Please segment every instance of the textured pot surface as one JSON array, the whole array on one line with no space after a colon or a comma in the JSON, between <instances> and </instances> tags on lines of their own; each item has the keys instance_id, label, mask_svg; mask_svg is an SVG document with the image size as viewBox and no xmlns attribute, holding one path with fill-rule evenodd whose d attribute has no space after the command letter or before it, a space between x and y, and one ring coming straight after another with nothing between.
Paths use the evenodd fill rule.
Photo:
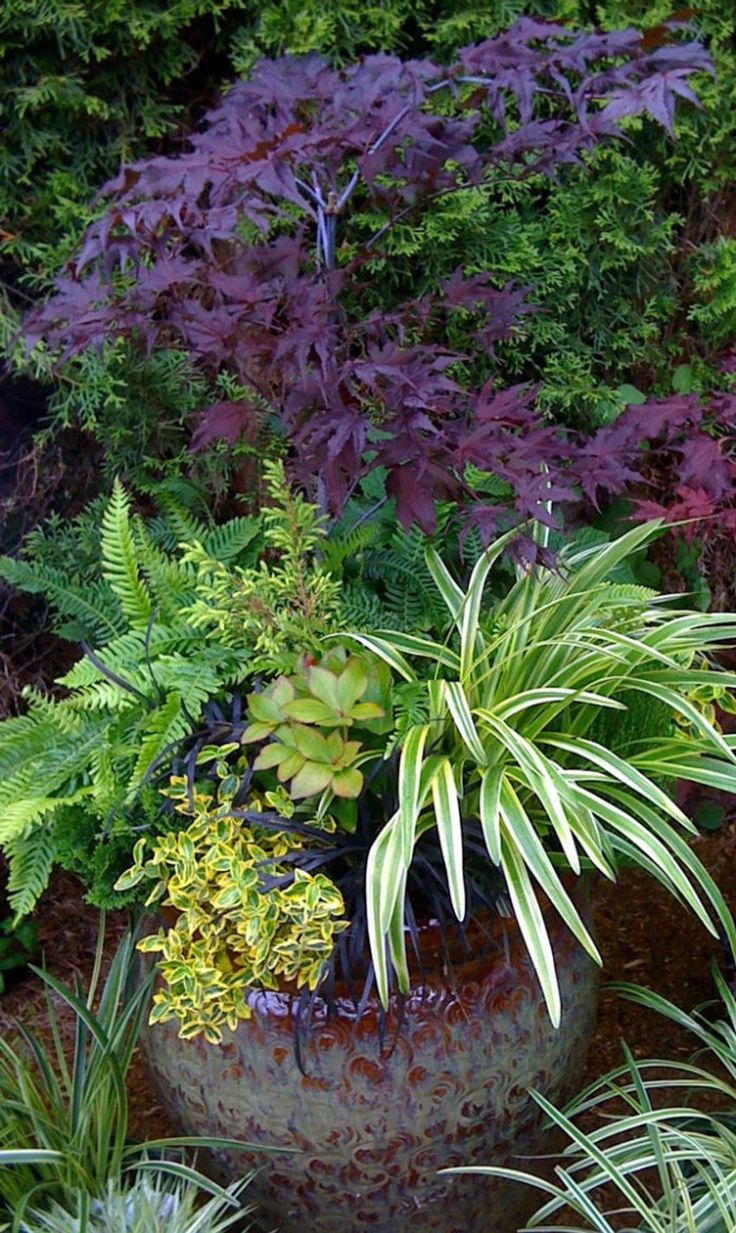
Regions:
<instances>
[{"instance_id":1,"label":"textured pot surface","mask_svg":"<svg viewBox=\"0 0 736 1233\"><path fill-rule=\"evenodd\" d=\"M406 1229L422 1233L513 1233L529 1214L530 1193L523 1188L480 1176L438 1177L440 1168L463 1164L518 1163L513 1157L545 1150L539 1111L526 1090L533 1087L555 1101L567 1100L580 1082L595 1015L598 972L555 915L549 923L563 998L563 1022L557 1031L549 1021L535 976L513 921L497 927L497 943L483 956L445 971L438 964L406 1001L402 1023L390 1014L382 1047L377 1005L372 1005L359 1023L347 998L328 1017L319 1003L303 1048L304 1074L296 1065L294 1051L296 998L290 994L252 993L253 1016L215 1046L202 1040L180 1041L175 1022L146 1029L143 1048L163 1102L186 1133L215 1135L299 1150L295 1153L219 1157L225 1173L233 1177L256 1165L261 1168L250 1192L263 1227L285 1233L364 1233L397 1233Z\"/></svg>"}]
</instances>

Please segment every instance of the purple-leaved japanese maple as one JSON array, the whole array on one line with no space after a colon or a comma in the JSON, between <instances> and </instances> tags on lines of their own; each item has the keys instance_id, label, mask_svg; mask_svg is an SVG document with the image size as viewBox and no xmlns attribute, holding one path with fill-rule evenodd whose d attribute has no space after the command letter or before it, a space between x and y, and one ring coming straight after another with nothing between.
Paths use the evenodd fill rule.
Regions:
<instances>
[{"instance_id":1,"label":"purple-leaved japanese maple","mask_svg":"<svg viewBox=\"0 0 736 1233\"><path fill-rule=\"evenodd\" d=\"M546 517L543 503L611 491L637 467L628 439L608 466L600 438L581 447L534 410L534 390L524 385L501 389L494 379L494 346L520 327L526 310L524 288L501 284L492 272L459 270L427 291L378 307L370 279L370 259L395 224L438 196L484 186L491 193L502 179L553 173L601 140L619 136L623 119L645 113L671 132L676 98L696 102L687 78L710 65L706 51L697 43L672 41L652 49L638 31L575 34L562 25L522 18L507 33L463 50L451 67L375 54L346 69L335 69L317 55L260 62L249 80L236 83L178 157L153 157L124 168L102 191L110 202L48 300L25 324L29 343L42 338L64 359L121 334L145 347L182 346L210 378L230 372L248 394L204 409L193 448L220 437L233 441L263 419L276 420L289 444L293 472L335 513L370 468L382 467L401 522L432 529L436 498L451 496L487 538L493 535L504 507L473 492L468 464L497 475L508 484L515 517ZM462 352L448 340L461 319L467 344Z\"/></svg>"}]
</instances>

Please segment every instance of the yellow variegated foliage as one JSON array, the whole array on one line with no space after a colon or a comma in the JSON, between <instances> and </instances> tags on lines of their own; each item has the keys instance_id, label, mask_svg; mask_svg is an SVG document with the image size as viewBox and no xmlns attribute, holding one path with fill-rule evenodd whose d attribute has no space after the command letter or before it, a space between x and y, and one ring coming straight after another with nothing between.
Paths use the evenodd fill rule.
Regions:
<instances>
[{"instance_id":1,"label":"yellow variegated foliage","mask_svg":"<svg viewBox=\"0 0 736 1233\"><path fill-rule=\"evenodd\" d=\"M732 690L723 685L714 676L713 680L705 681L685 694L688 700L700 715L718 732L722 731L718 718L718 710L727 714L736 714L736 697ZM674 718L678 728L688 732L692 729L692 723L680 713L675 713ZM710 666L706 658L695 654L692 659L692 666L702 671Z\"/></svg>"},{"instance_id":2,"label":"yellow variegated foliage","mask_svg":"<svg viewBox=\"0 0 736 1233\"><path fill-rule=\"evenodd\" d=\"M177 1018L184 1040L203 1034L208 1041L218 1043L224 1027L235 1028L239 1020L251 1017L246 994L253 987L274 990L284 983L316 989L338 934L348 926L342 895L333 882L323 874L313 875L281 862L283 858L300 846L297 836L245 823L222 809L210 795L197 791L189 799L184 781L174 780L169 794L179 801L176 809L195 816L188 828L136 843L133 866L118 880L117 889L126 889L148 878L154 883L146 902L176 909L176 923L139 942L140 951L158 954L157 969L164 985L154 994L151 1023ZM261 808L258 802L248 801L249 812Z\"/></svg>"}]
</instances>

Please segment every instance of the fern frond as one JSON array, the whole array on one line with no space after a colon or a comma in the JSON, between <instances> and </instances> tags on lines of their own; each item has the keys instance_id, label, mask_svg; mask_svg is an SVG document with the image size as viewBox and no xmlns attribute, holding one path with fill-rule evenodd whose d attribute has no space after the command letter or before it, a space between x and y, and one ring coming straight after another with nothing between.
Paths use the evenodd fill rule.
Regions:
<instances>
[{"instance_id":1,"label":"fern frond","mask_svg":"<svg viewBox=\"0 0 736 1233\"><path fill-rule=\"evenodd\" d=\"M18 589L30 594L42 594L60 615L73 618L75 623L64 627L72 638L77 640L86 639L104 643L125 629L125 621L116 597L105 583L83 589L77 587L59 570L43 565L37 565L5 556L0 558L0 577Z\"/></svg>"},{"instance_id":2,"label":"fern frond","mask_svg":"<svg viewBox=\"0 0 736 1233\"><path fill-rule=\"evenodd\" d=\"M605 599L606 605L630 604L641 605L649 605L656 596L658 592L641 584L629 583L613 583L606 588Z\"/></svg>"},{"instance_id":3,"label":"fern frond","mask_svg":"<svg viewBox=\"0 0 736 1233\"><path fill-rule=\"evenodd\" d=\"M428 694L425 682L416 681L397 684L394 689L394 728L387 746L385 756L389 755L403 737L413 728L421 726L427 722L429 715Z\"/></svg>"},{"instance_id":4,"label":"fern frond","mask_svg":"<svg viewBox=\"0 0 736 1233\"><path fill-rule=\"evenodd\" d=\"M89 762L94 751L105 738L105 733L112 720L109 714L84 716L84 722L74 733L67 733L59 726L53 728L44 724L39 726L20 753L13 768L0 775L0 829L8 813L20 802L59 800L74 792L80 784L89 784ZM33 820L33 810L24 819L24 823Z\"/></svg>"},{"instance_id":5,"label":"fern frond","mask_svg":"<svg viewBox=\"0 0 736 1233\"><path fill-rule=\"evenodd\" d=\"M425 555L427 540L415 527L409 532L396 531L387 546L368 554L364 566L365 577L377 585L378 593L390 617L390 624L399 629L409 631L425 630L446 624L446 614L426 564Z\"/></svg>"},{"instance_id":6,"label":"fern frond","mask_svg":"<svg viewBox=\"0 0 736 1233\"><path fill-rule=\"evenodd\" d=\"M129 690L123 688L115 682L102 679L76 692L67 700L71 708L81 712L107 712L112 713L123 712L134 707L140 707L140 699ZM141 693L145 692L146 685L151 683L142 680L139 674L135 680L130 680L130 685Z\"/></svg>"},{"instance_id":7,"label":"fern frond","mask_svg":"<svg viewBox=\"0 0 736 1233\"><path fill-rule=\"evenodd\" d=\"M53 829L48 823L30 827L7 844L6 853L9 863L9 871L7 887L9 902L17 920L29 914L48 885L56 851Z\"/></svg>"},{"instance_id":8,"label":"fern frond","mask_svg":"<svg viewBox=\"0 0 736 1233\"><path fill-rule=\"evenodd\" d=\"M345 563L365 552L378 540L381 528L374 522L367 522L344 532L333 533L320 545L320 553L322 564L330 573L339 575Z\"/></svg>"},{"instance_id":9,"label":"fern frond","mask_svg":"<svg viewBox=\"0 0 736 1233\"><path fill-rule=\"evenodd\" d=\"M157 489L156 502L163 515L155 520L152 526L152 531L159 545L166 551L172 551L182 542L206 539L212 529L213 521L202 522L173 491L164 489Z\"/></svg>"},{"instance_id":10,"label":"fern frond","mask_svg":"<svg viewBox=\"0 0 736 1233\"><path fill-rule=\"evenodd\" d=\"M186 610L201 594L201 569L182 552L167 554L143 520L131 517L129 499L118 482L103 514L100 541L101 568L85 594L55 566L8 562L7 571L28 589L46 593L61 613L71 618L87 635L93 648L56 682L68 692L62 698L27 690L28 714L0 724L0 842L12 860L12 888L17 912L28 912L44 888L53 862L55 821L72 807L92 835L114 814L119 817L137 796L148 768L198 721L205 702L241 682L252 670L252 647L206 638L187 621ZM180 533L185 529L202 537L207 568L231 578L257 556L261 527L258 518L236 518L220 527L201 523L178 512L174 515Z\"/></svg>"},{"instance_id":11,"label":"fern frond","mask_svg":"<svg viewBox=\"0 0 736 1233\"><path fill-rule=\"evenodd\" d=\"M17 796L25 794L25 784L36 780L42 791L48 790L48 780L73 752L79 737L79 729L72 735L65 734L49 715L43 714L39 708L26 716L5 721L2 732L3 739L0 748L0 803L11 802Z\"/></svg>"},{"instance_id":12,"label":"fern frond","mask_svg":"<svg viewBox=\"0 0 736 1233\"><path fill-rule=\"evenodd\" d=\"M141 519L135 519L133 523L134 542L139 569L145 577L152 604L156 614L156 622L175 622L182 608L192 603L195 597L197 573L192 565L163 551L156 543Z\"/></svg>"},{"instance_id":13,"label":"fern frond","mask_svg":"<svg viewBox=\"0 0 736 1233\"><path fill-rule=\"evenodd\" d=\"M395 697L394 714L397 731L407 731L412 727L416 727L426 723L428 716L428 694L426 684L420 681L415 682L399 682L395 688Z\"/></svg>"},{"instance_id":14,"label":"fern frond","mask_svg":"<svg viewBox=\"0 0 736 1233\"><path fill-rule=\"evenodd\" d=\"M160 687L167 693L177 690L192 717L196 719L199 711L209 697L216 695L223 688L223 677L228 677L228 671L224 670L221 656L219 652L209 654L204 649L199 659L195 660L184 656L174 655L162 657L157 664L157 675Z\"/></svg>"},{"instance_id":15,"label":"fern frond","mask_svg":"<svg viewBox=\"0 0 736 1233\"><path fill-rule=\"evenodd\" d=\"M241 516L219 525L203 536L192 538L199 538L206 553L211 557L227 565L238 563L239 567L247 568L254 565L261 549L260 537L262 532L262 524L260 518Z\"/></svg>"},{"instance_id":16,"label":"fern frond","mask_svg":"<svg viewBox=\"0 0 736 1233\"><path fill-rule=\"evenodd\" d=\"M466 469L465 479L469 486L477 493L500 500L507 500L513 496L513 488L508 482L494 473L482 470L470 464Z\"/></svg>"},{"instance_id":17,"label":"fern frond","mask_svg":"<svg viewBox=\"0 0 736 1233\"><path fill-rule=\"evenodd\" d=\"M102 549L102 573L120 602L123 611L134 628L145 627L149 622L152 612L151 598L141 577L136 555L130 516L130 499L116 478L111 498L103 517L101 545Z\"/></svg>"},{"instance_id":18,"label":"fern frond","mask_svg":"<svg viewBox=\"0 0 736 1233\"><path fill-rule=\"evenodd\" d=\"M173 625L152 625L149 630L129 631L107 644L102 652L95 656L109 672L128 677L147 665L147 657L153 663L159 655L175 652L194 643L197 636L193 628L182 621ZM87 656L77 661L70 670L59 679L58 683L69 689L78 689L109 678Z\"/></svg>"},{"instance_id":19,"label":"fern frond","mask_svg":"<svg viewBox=\"0 0 736 1233\"><path fill-rule=\"evenodd\" d=\"M391 615L378 596L362 587L348 587L342 589L340 600L339 623L341 628L358 632L390 627L391 623Z\"/></svg>"},{"instance_id":20,"label":"fern frond","mask_svg":"<svg viewBox=\"0 0 736 1233\"><path fill-rule=\"evenodd\" d=\"M146 732L141 742L139 755L128 788L133 790L140 785L149 769L158 758L177 741L185 736L190 726L182 707L182 697L177 691L171 691L167 696L166 700L153 714L146 724Z\"/></svg>"},{"instance_id":21,"label":"fern frond","mask_svg":"<svg viewBox=\"0 0 736 1233\"><path fill-rule=\"evenodd\" d=\"M0 813L0 842L5 848L22 834L27 826L47 820L63 807L77 804L92 794L92 787L87 785L65 796L44 796L18 800L11 804L5 805Z\"/></svg>"},{"instance_id":22,"label":"fern frond","mask_svg":"<svg viewBox=\"0 0 736 1233\"><path fill-rule=\"evenodd\" d=\"M99 747L92 752L89 762L90 773L94 789L94 801L95 809L99 816L106 818L117 803L121 794L121 787L116 771L112 747L120 737L122 743L125 738L125 733L120 733L115 725L110 725L106 733L107 739L100 741Z\"/></svg>"},{"instance_id":23,"label":"fern frond","mask_svg":"<svg viewBox=\"0 0 736 1233\"><path fill-rule=\"evenodd\" d=\"M44 728L38 717L31 714L13 717L4 721L2 727L2 743L0 747L0 781L9 774L16 772L22 763L42 756L46 745L53 736L53 725Z\"/></svg>"}]
</instances>

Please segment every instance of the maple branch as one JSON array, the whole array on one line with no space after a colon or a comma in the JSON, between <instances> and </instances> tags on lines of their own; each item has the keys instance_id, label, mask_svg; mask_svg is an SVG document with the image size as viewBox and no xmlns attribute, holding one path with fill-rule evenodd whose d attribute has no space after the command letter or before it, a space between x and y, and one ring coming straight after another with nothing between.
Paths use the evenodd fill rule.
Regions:
<instances>
[{"instance_id":1,"label":"maple branch","mask_svg":"<svg viewBox=\"0 0 736 1233\"><path fill-rule=\"evenodd\" d=\"M316 183L314 188L310 187L306 182L295 176L295 182L297 186L301 190L310 196L318 206L324 208L325 204L318 186Z\"/></svg>"},{"instance_id":2,"label":"maple branch","mask_svg":"<svg viewBox=\"0 0 736 1233\"><path fill-rule=\"evenodd\" d=\"M362 525L371 519L388 501L388 496L384 495L372 506L360 516L350 528L347 534L346 538L355 531Z\"/></svg>"},{"instance_id":3,"label":"maple branch","mask_svg":"<svg viewBox=\"0 0 736 1233\"><path fill-rule=\"evenodd\" d=\"M317 219L317 266L321 267L321 253L325 264L329 269L329 243L327 231L325 214L326 206L317 182L316 173L312 172L312 176L315 192L315 198L318 202Z\"/></svg>"},{"instance_id":4,"label":"maple branch","mask_svg":"<svg viewBox=\"0 0 736 1233\"><path fill-rule=\"evenodd\" d=\"M368 155L376 153L395 130L401 122L417 104L416 98L412 104L408 103L402 108L379 136L366 151ZM347 185L337 200L336 207L338 212L344 208L358 184L360 179L360 172L356 169Z\"/></svg>"}]
</instances>

